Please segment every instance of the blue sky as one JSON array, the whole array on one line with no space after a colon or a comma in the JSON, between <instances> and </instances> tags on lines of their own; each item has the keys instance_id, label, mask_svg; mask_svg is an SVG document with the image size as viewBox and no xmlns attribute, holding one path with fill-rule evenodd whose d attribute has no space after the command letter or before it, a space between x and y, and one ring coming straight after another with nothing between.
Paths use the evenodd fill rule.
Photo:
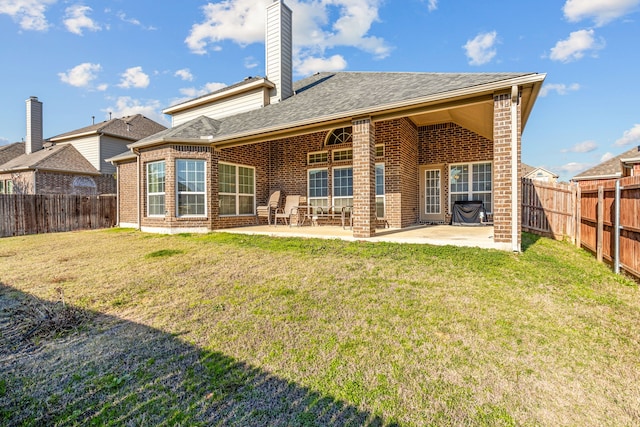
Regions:
<instances>
[{"instance_id":1,"label":"blue sky","mask_svg":"<svg viewBox=\"0 0 640 427\"><path fill-rule=\"evenodd\" d=\"M489 0L285 0L294 12L294 79L298 79L318 71L501 72L541 72L548 76L523 135L523 162L552 170L566 180L583 170L640 144L640 48L640 0L493 1ZM264 76L264 11L270 0L179 1L161 0L113 0L80 2L72 0L0 0L0 103L0 145L21 140L25 135L25 99L35 95L43 102L45 138L76 129L107 118L141 113L168 126L161 110L175 103L237 82L248 76Z\"/></svg>"}]
</instances>

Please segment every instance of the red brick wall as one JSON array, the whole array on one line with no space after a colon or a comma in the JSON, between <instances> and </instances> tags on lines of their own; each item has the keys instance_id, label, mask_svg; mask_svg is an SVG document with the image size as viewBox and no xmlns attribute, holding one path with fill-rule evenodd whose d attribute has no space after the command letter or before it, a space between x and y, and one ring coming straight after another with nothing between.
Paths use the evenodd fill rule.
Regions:
<instances>
[{"instance_id":1,"label":"red brick wall","mask_svg":"<svg viewBox=\"0 0 640 427\"><path fill-rule=\"evenodd\" d=\"M80 175L57 172L39 171L37 172L31 171L20 172L0 175L0 179L12 179L15 194L69 194L82 195L105 194L116 194L116 181L113 175ZM94 184L90 186L81 186L79 180Z\"/></svg>"},{"instance_id":2,"label":"red brick wall","mask_svg":"<svg viewBox=\"0 0 640 427\"><path fill-rule=\"evenodd\" d=\"M385 151L385 211L386 219L391 227L405 227L417 223L418 217L418 131L414 124L408 119L400 119L376 123L376 137L377 143L384 143Z\"/></svg>"},{"instance_id":3,"label":"red brick wall","mask_svg":"<svg viewBox=\"0 0 640 427\"><path fill-rule=\"evenodd\" d=\"M518 130L517 153L517 160L520 165L521 145L520 137L521 133L521 106L518 102L517 111L517 123L513 123L511 115L511 93L495 94L494 99L494 162L493 166L494 174L493 188L494 192L494 241L501 243L512 243L512 161L512 132L512 126L517 126ZM518 213L518 218L521 218L521 193L520 188L521 168L517 167L517 192L516 196ZM520 247L521 222L520 219L517 223L517 246Z\"/></svg>"},{"instance_id":4,"label":"red brick wall","mask_svg":"<svg viewBox=\"0 0 640 427\"><path fill-rule=\"evenodd\" d=\"M123 162L118 165L117 179L118 191L118 199L119 219L120 223L137 224L137 193L136 189L137 181L137 162L134 158L134 160Z\"/></svg>"},{"instance_id":5,"label":"red brick wall","mask_svg":"<svg viewBox=\"0 0 640 427\"><path fill-rule=\"evenodd\" d=\"M70 194L83 195L106 194L116 194L116 178L112 175L84 176L50 172L37 172L36 177L36 186L38 194Z\"/></svg>"},{"instance_id":6,"label":"red brick wall","mask_svg":"<svg viewBox=\"0 0 640 427\"><path fill-rule=\"evenodd\" d=\"M445 221L449 222L451 215L449 204L449 165L457 163L486 162L492 162L494 145L492 141L454 123L445 123L441 124L418 127L419 165L425 165L444 164L443 198L445 207Z\"/></svg>"},{"instance_id":7,"label":"red brick wall","mask_svg":"<svg viewBox=\"0 0 640 427\"><path fill-rule=\"evenodd\" d=\"M375 233L376 219L375 202L376 198L375 189L375 156L376 128L370 119L360 119L353 122L353 207L354 211L353 226L353 233L354 237L372 237Z\"/></svg>"}]
</instances>

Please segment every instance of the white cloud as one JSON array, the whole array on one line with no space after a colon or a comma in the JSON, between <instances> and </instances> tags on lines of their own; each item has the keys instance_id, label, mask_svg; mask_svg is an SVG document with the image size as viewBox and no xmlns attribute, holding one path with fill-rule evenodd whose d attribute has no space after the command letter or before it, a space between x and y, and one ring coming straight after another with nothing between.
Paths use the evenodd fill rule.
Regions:
<instances>
[{"instance_id":1,"label":"white cloud","mask_svg":"<svg viewBox=\"0 0 640 427\"><path fill-rule=\"evenodd\" d=\"M294 51L303 56L324 56L325 50L340 46L354 47L369 53L378 58L383 58L389 55L391 48L384 39L369 35L372 24L379 20L378 11L381 0L316 0L309 2L298 0L291 0L286 2L293 12ZM219 3L209 3L202 7L204 18L202 22L194 24L185 42L193 53L200 54L221 49L220 43L224 41L232 41L242 46L264 41L265 9L272 0L227 0Z\"/></svg>"},{"instance_id":2,"label":"white cloud","mask_svg":"<svg viewBox=\"0 0 640 427\"><path fill-rule=\"evenodd\" d=\"M250 69L252 69L258 66L259 65L255 58L251 56L244 58L244 64L245 68Z\"/></svg>"},{"instance_id":3,"label":"white cloud","mask_svg":"<svg viewBox=\"0 0 640 427\"><path fill-rule=\"evenodd\" d=\"M317 72L326 71L337 71L344 70L347 66L346 60L340 55L334 55L328 58L310 57L299 59L295 66L299 73L309 75Z\"/></svg>"},{"instance_id":4,"label":"white cloud","mask_svg":"<svg viewBox=\"0 0 640 427\"><path fill-rule=\"evenodd\" d=\"M614 154L610 152L606 152L606 153L602 155L600 159L600 163L604 162L611 159L616 156Z\"/></svg>"},{"instance_id":5,"label":"white cloud","mask_svg":"<svg viewBox=\"0 0 640 427\"><path fill-rule=\"evenodd\" d=\"M63 21L68 31L78 35L83 35L83 29L95 32L101 30L101 27L87 15L93 11L90 7L78 4L66 8L65 13L65 18Z\"/></svg>"},{"instance_id":6,"label":"white cloud","mask_svg":"<svg viewBox=\"0 0 640 427\"><path fill-rule=\"evenodd\" d=\"M141 66L128 68L121 76L122 78L120 84L117 85L122 88L145 88L149 85L150 81L149 76L143 72Z\"/></svg>"},{"instance_id":7,"label":"white cloud","mask_svg":"<svg viewBox=\"0 0 640 427\"><path fill-rule=\"evenodd\" d=\"M163 124L167 124L168 121L165 115L161 113L162 107L160 101L156 100L149 100L143 101L129 97L125 96L119 97L115 100L115 105L102 110L107 114L111 113L114 118L138 114L141 114L151 119Z\"/></svg>"},{"instance_id":8,"label":"white cloud","mask_svg":"<svg viewBox=\"0 0 640 427\"><path fill-rule=\"evenodd\" d=\"M430 12L436 10L438 5L438 0L428 0L428 9Z\"/></svg>"},{"instance_id":9,"label":"white cloud","mask_svg":"<svg viewBox=\"0 0 640 427\"><path fill-rule=\"evenodd\" d=\"M633 144L640 144L640 124L635 124L632 128L624 132L623 136L614 142L614 146L623 146Z\"/></svg>"},{"instance_id":10,"label":"white cloud","mask_svg":"<svg viewBox=\"0 0 640 427\"><path fill-rule=\"evenodd\" d=\"M57 73L61 80L61 81L75 87L90 87L93 80L97 79L97 73L101 71L102 69L101 65L86 62L78 65L70 69L65 73Z\"/></svg>"},{"instance_id":11,"label":"white cloud","mask_svg":"<svg viewBox=\"0 0 640 427\"><path fill-rule=\"evenodd\" d=\"M576 91L580 89L580 84L574 83L570 85L562 84L544 84L540 92L539 96L544 97L548 95L553 91L560 95L565 95L571 91Z\"/></svg>"},{"instance_id":12,"label":"white cloud","mask_svg":"<svg viewBox=\"0 0 640 427\"><path fill-rule=\"evenodd\" d=\"M563 8L565 16L570 22L578 22L584 19L591 18L595 22L598 27L606 24L635 10L640 3L640 0L567 0Z\"/></svg>"},{"instance_id":13,"label":"white cloud","mask_svg":"<svg viewBox=\"0 0 640 427\"><path fill-rule=\"evenodd\" d=\"M5 145L9 143L9 139L4 137L0 137L0 146L3 145Z\"/></svg>"},{"instance_id":14,"label":"white cloud","mask_svg":"<svg viewBox=\"0 0 640 427\"><path fill-rule=\"evenodd\" d=\"M594 37L594 32L593 28L588 30L581 30L570 33L569 38L558 42L556 44L551 50L550 60L551 59L555 61L568 62L581 59L587 51L594 51L604 48L604 43L603 39L598 44Z\"/></svg>"},{"instance_id":15,"label":"white cloud","mask_svg":"<svg viewBox=\"0 0 640 427\"><path fill-rule=\"evenodd\" d=\"M156 30L156 28L152 26L146 26L141 23L138 19L134 18L130 18L122 11L120 11L116 13L116 15L121 21L131 24L135 26L138 26L146 30Z\"/></svg>"},{"instance_id":16,"label":"white cloud","mask_svg":"<svg viewBox=\"0 0 640 427\"><path fill-rule=\"evenodd\" d=\"M491 61L497 53L495 46L497 42L497 34L495 30L491 32L478 34L474 39L470 40L463 46L469 59L469 65L482 65Z\"/></svg>"},{"instance_id":17,"label":"white cloud","mask_svg":"<svg viewBox=\"0 0 640 427\"><path fill-rule=\"evenodd\" d=\"M0 3L0 14L6 14L12 17L13 20L18 23L21 29L26 30L44 31L48 29L49 25L46 19L45 12L49 4L53 4L58 0L2 0Z\"/></svg>"},{"instance_id":18,"label":"white cloud","mask_svg":"<svg viewBox=\"0 0 640 427\"><path fill-rule=\"evenodd\" d=\"M594 141L588 140L576 144L570 148L568 149L560 150L563 152L586 153L596 150L598 147L597 143Z\"/></svg>"},{"instance_id":19,"label":"white cloud","mask_svg":"<svg viewBox=\"0 0 640 427\"><path fill-rule=\"evenodd\" d=\"M557 168L556 167L556 171L565 173L573 175L576 174L593 166L592 164L587 163L569 162Z\"/></svg>"},{"instance_id":20,"label":"white cloud","mask_svg":"<svg viewBox=\"0 0 640 427\"><path fill-rule=\"evenodd\" d=\"M179 77L184 81L193 81L194 77L190 70L187 68L177 70L174 75L175 77Z\"/></svg>"}]
</instances>

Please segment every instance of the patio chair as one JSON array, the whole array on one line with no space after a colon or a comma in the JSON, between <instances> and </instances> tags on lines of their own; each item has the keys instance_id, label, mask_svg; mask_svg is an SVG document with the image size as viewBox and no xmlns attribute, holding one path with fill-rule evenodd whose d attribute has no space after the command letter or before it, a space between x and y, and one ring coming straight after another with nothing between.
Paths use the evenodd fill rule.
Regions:
<instances>
[{"instance_id":1,"label":"patio chair","mask_svg":"<svg viewBox=\"0 0 640 427\"><path fill-rule=\"evenodd\" d=\"M301 197L300 195L286 195L285 205L283 208L279 208L275 210L275 217L274 222L277 227L277 222L280 217L285 224L291 226L291 220L292 216L297 215Z\"/></svg>"},{"instance_id":2,"label":"patio chair","mask_svg":"<svg viewBox=\"0 0 640 427\"><path fill-rule=\"evenodd\" d=\"M267 217L268 223L270 226L271 222L272 212L279 208L280 204L281 193L280 190L275 190L270 196L268 201L266 205L262 206L258 206L256 211L257 215L256 221L259 222L259 217Z\"/></svg>"}]
</instances>

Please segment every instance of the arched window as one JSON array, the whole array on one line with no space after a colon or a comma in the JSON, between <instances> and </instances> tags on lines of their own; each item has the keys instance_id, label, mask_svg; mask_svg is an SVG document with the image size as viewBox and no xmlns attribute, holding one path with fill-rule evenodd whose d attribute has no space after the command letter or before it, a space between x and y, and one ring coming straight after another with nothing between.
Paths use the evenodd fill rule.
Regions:
<instances>
[{"instance_id":1,"label":"arched window","mask_svg":"<svg viewBox=\"0 0 640 427\"><path fill-rule=\"evenodd\" d=\"M324 145L329 146L343 144L352 142L352 127L346 127L340 128L334 130L328 135Z\"/></svg>"}]
</instances>

